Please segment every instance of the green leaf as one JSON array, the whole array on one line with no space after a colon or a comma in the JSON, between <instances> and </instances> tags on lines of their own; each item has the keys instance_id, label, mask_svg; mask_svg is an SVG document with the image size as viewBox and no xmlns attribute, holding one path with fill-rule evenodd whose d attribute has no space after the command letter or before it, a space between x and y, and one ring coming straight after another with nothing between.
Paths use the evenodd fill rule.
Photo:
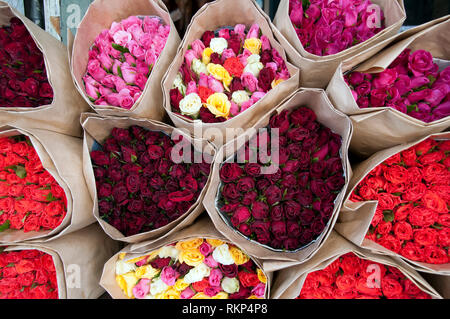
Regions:
<instances>
[{"instance_id":1,"label":"green leaf","mask_svg":"<svg viewBox=\"0 0 450 319\"><path fill-rule=\"evenodd\" d=\"M8 219L6 222L1 225L0 226L0 232L2 232L10 228L10 222Z\"/></svg>"},{"instance_id":2,"label":"green leaf","mask_svg":"<svg viewBox=\"0 0 450 319\"><path fill-rule=\"evenodd\" d=\"M48 195L47 193L46 200L46 201L50 202L57 201L58 199L57 197L56 199L50 191Z\"/></svg>"},{"instance_id":3,"label":"green leaf","mask_svg":"<svg viewBox=\"0 0 450 319\"><path fill-rule=\"evenodd\" d=\"M10 263L5 267L10 268L15 266L15 264L14 263Z\"/></svg>"},{"instance_id":4,"label":"green leaf","mask_svg":"<svg viewBox=\"0 0 450 319\"><path fill-rule=\"evenodd\" d=\"M27 212L21 222L24 223L26 219L31 213L32 212Z\"/></svg>"},{"instance_id":5,"label":"green leaf","mask_svg":"<svg viewBox=\"0 0 450 319\"><path fill-rule=\"evenodd\" d=\"M24 179L27 175L26 169L22 166L18 165L13 165L5 167L6 170L11 169L14 171L19 178Z\"/></svg>"},{"instance_id":6,"label":"green leaf","mask_svg":"<svg viewBox=\"0 0 450 319\"><path fill-rule=\"evenodd\" d=\"M394 214L392 210L387 210L383 211L383 216L384 216L383 220L386 222L392 222L394 219Z\"/></svg>"},{"instance_id":7,"label":"green leaf","mask_svg":"<svg viewBox=\"0 0 450 319\"><path fill-rule=\"evenodd\" d=\"M112 43L112 47L117 50L123 53L129 53L130 51L126 48L118 44L114 43Z\"/></svg>"},{"instance_id":8,"label":"green leaf","mask_svg":"<svg viewBox=\"0 0 450 319\"><path fill-rule=\"evenodd\" d=\"M38 286L39 285L35 282L33 282L31 286L31 290L32 289Z\"/></svg>"},{"instance_id":9,"label":"green leaf","mask_svg":"<svg viewBox=\"0 0 450 319\"><path fill-rule=\"evenodd\" d=\"M315 163L319 161L319 158L316 157L312 159L312 163Z\"/></svg>"},{"instance_id":10,"label":"green leaf","mask_svg":"<svg viewBox=\"0 0 450 319\"><path fill-rule=\"evenodd\" d=\"M407 106L407 113L409 113L413 111L418 111L418 107L417 104L415 104Z\"/></svg>"},{"instance_id":11,"label":"green leaf","mask_svg":"<svg viewBox=\"0 0 450 319\"><path fill-rule=\"evenodd\" d=\"M34 70L33 73L38 74L43 73L43 71L41 70Z\"/></svg>"},{"instance_id":12,"label":"green leaf","mask_svg":"<svg viewBox=\"0 0 450 319\"><path fill-rule=\"evenodd\" d=\"M308 9L310 5L310 0L302 0L302 3L304 10Z\"/></svg>"},{"instance_id":13,"label":"green leaf","mask_svg":"<svg viewBox=\"0 0 450 319\"><path fill-rule=\"evenodd\" d=\"M122 73L121 68L119 65L117 68L118 74L120 78L123 78L123 74Z\"/></svg>"},{"instance_id":14,"label":"green leaf","mask_svg":"<svg viewBox=\"0 0 450 319\"><path fill-rule=\"evenodd\" d=\"M434 223L436 224L430 226L433 228L439 230L441 230L443 225L442 225L438 223Z\"/></svg>"}]
</instances>

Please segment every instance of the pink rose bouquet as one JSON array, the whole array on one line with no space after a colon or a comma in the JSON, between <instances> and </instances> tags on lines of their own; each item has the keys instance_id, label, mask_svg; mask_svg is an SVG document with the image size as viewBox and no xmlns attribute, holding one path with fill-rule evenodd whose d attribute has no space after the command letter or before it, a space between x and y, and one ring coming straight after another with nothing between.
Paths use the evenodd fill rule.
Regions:
<instances>
[{"instance_id":1,"label":"pink rose bouquet","mask_svg":"<svg viewBox=\"0 0 450 319\"><path fill-rule=\"evenodd\" d=\"M159 17L147 16L142 18L135 16L131 16L119 22L113 22L110 29L103 30L97 37L94 44L89 52L89 58L86 73L83 79L86 93L90 100L97 105L110 105L127 109L131 109L142 93L152 70L166 44L170 30L170 26L164 25Z\"/></svg>"}]
</instances>

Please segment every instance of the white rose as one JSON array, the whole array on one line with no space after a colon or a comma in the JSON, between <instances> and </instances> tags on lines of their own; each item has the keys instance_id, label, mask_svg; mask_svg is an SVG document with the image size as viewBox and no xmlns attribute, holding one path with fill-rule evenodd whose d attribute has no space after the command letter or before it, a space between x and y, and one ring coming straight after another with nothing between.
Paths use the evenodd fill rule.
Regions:
<instances>
[{"instance_id":1,"label":"white rose","mask_svg":"<svg viewBox=\"0 0 450 319\"><path fill-rule=\"evenodd\" d=\"M193 268L186 274L184 278L183 278L185 282L189 284L201 281L204 278L209 276L211 270L206 264L202 263L201 264Z\"/></svg>"},{"instance_id":2,"label":"white rose","mask_svg":"<svg viewBox=\"0 0 450 319\"><path fill-rule=\"evenodd\" d=\"M260 72L264 67L264 66L261 62L257 62L255 63L250 63L246 65L243 72L245 73L246 72L252 73L256 78L258 77Z\"/></svg>"},{"instance_id":3,"label":"white rose","mask_svg":"<svg viewBox=\"0 0 450 319\"><path fill-rule=\"evenodd\" d=\"M179 254L180 253L178 249L177 249L173 246L164 246L166 247L161 248L158 255L161 258L165 258L170 257L173 259L177 259Z\"/></svg>"},{"instance_id":4,"label":"white rose","mask_svg":"<svg viewBox=\"0 0 450 319\"><path fill-rule=\"evenodd\" d=\"M124 262L126 261L120 260L116 263L116 269L115 267L116 275L122 275L136 270L136 267L134 263L128 263Z\"/></svg>"},{"instance_id":5,"label":"white rose","mask_svg":"<svg viewBox=\"0 0 450 319\"><path fill-rule=\"evenodd\" d=\"M201 98L196 93L192 93L186 96L180 101L179 106L180 109L182 114L194 117L198 116L200 110L202 106Z\"/></svg>"},{"instance_id":6,"label":"white rose","mask_svg":"<svg viewBox=\"0 0 450 319\"><path fill-rule=\"evenodd\" d=\"M207 67L203 62L198 59L193 59L192 65L191 67L193 71L197 74L203 73L207 75L209 75L209 73L207 69Z\"/></svg>"},{"instance_id":7,"label":"white rose","mask_svg":"<svg viewBox=\"0 0 450 319\"><path fill-rule=\"evenodd\" d=\"M256 54L254 54L250 55L247 59L247 64L259 63L260 61L260 55Z\"/></svg>"},{"instance_id":8,"label":"white rose","mask_svg":"<svg viewBox=\"0 0 450 319\"><path fill-rule=\"evenodd\" d=\"M153 295L149 294L147 295L142 299L156 299Z\"/></svg>"},{"instance_id":9,"label":"white rose","mask_svg":"<svg viewBox=\"0 0 450 319\"><path fill-rule=\"evenodd\" d=\"M223 265L231 265L235 263L233 258L229 251L229 247L227 244L223 244L219 246L214 250L212 255L214 260L219 263Z\"/></svg>"},{"instance_id":10,"label":"white rose","mask_svg":"<svg viewBox=\"0 0 450 319\"><path fill-rule=\"evenodd\" d=\"M215 53L222 54L224 50L228 48L228 43L226 39L219 37L220 38L215 38L211 39L210 46L210 47Z\"/></svg>"},{"instance_id":11,"label":"white rose","mask_svg":"<svg viewBox=\"0 0 450 319\"><path fill-rule=\"evenodd\" d=\"M162 293L166 291L169 287L169 286L164 283L160 278L153 280L150 286L150 294L154 296L160 293Z\"/></svg>"},{"instance_id":12,"label":"white rose","mask_svg":"<svg viewBox=\"0 0 450 319\"><path fill-rule=\"evenodd\" d=\"M222 281L221 286L224 291L230 294L238 292L239 290L240 285L238 279L236 278L231 278L225 277Z\"/></svg>"},{"instance_id":13,"label":"white rose","mask_svg":"<svg viewBox=\"0 0 450 319\"><path fill-rule=\"evenodd\" d=\"M186 91L186 87L183 83L183 81L182 77L180 73L178 73L175 79L173 84L173 88L177 88L184 97Z\"/></svg>"},{"instance_id":14,"label":"white rose","mask_svg":"<svg viewBox=\"0 0 450 319\"><path fill-rule=\"evenodd\" d=\"M238 105L241 106L242 104L243 103L249 100L250 98L246 91L242 90L238 91L233 92L232 97L232 101Z\"/></svg>"}]
</instances>

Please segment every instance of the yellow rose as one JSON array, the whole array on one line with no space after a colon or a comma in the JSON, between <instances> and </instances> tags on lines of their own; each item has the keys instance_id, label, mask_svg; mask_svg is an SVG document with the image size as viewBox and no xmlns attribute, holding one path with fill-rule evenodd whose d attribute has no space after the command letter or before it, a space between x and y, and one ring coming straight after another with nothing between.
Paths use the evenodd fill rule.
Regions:
<instances>
[{"instance_id":1,"label":"yellow rose","mask_svg":"<svg viewBox=\"0 0 450 319\"><path fill-rule=\"evenodd\" d=\"M126 254L127 253L120 253L119 256L119 260L123 260L125 258Z\"/></svg>"},{"instance_id":2,"label":"yellow rose","mask_svg":"<svg viewBox=\"0 0 450 319\"><path fill-rule=\"evenodd\" d=\"M262 44L261 40L256 38L249 38L251 39L246 39L244 43L244 48L248 49L252 54L257 54L259 55L261 50Z\"/></svg>"},{"instance_id":3,"label":"yellow rose","mask_svg":"<svg viewBox=\"0 0 450 319\"><path fill-rule=\"evenodd\" d=\"M132 290L137 283L138 279L135 274L136 273L130 272L123 275L116 276L116 281L121 289L122 289L129 298L133 298L133 295Z\"/></svg>"},{"instance_id":4,"label":"yellow rose","mask_svg":"<svg viewBox=\"0 0 450 319\"><path fill-rule=\"evenodd\" d=\"M205 256L197 249L192 249L190 250L184 250L180 253L179 258L179 262L181 263L185 263L190 266L194 267L202 263L205 258Z\"/></svg>"},{"instance_id":5,"label":"yellow rose","mask_svg":"<svg viewBox=\"0 0 450 319\"><path fill-rule=\"evenodd\" d=\"M260 268L257 268L257 275L259 280L263 283L267 283L267 279L263 272Z\"/></svg>"},{"instance_id":6,"label":"yellow rose","mask_svg":"<svg viewBox=\"0 0 450 319\"><path fill-rule=\"evenodd\" d=\"M225 243L224 242L220 240L216 239L206 239L206 240L211 246L215 248L216 247L220 246Z\"/></svg>"},{"instance_id":7,"label":"yellow rose","mask_svg":"<svg viewBox=\"0 0 450 319\"><path fill-rule=\"evenodd\" d=\"M208 72L216 79L223 82L224 86L228 89L232 81L232 78L227 70L221 65L217 64L209 63L207 67Z\"/></svg>"},{"instance_id":8,"label":"yellow rose","mask_svg":"<svg viewBox=\"0 0 450 319\"><path fill-rule=\"evenodd\" d=\"M271 87L274 88L285 80L282 79L278 79L276 80L274 79L271 84Z\"/></svg>"},{"instance_id":9,"label":"yellow rose","mask_svg":"<svg viewBox=\"0 0 450 319\"><path fill-rule=\"evenodd\" d=\"M157 298L160 299L180 299L180 292L172 288L171 288L166 291L165 292L158 295L157 296L161 295L162 298Z\"/></svg>"},{"instance_id":10,"label":"yellow rose","mask_svg":"<svg viewBox=\"0 0 450 319\"><path fill-rule=\"evenodd\" d=\"M213 93L207 100L206 106L209 110L212 113L217 117L221 117L228 118L230 113L231 106L231 102L229 101L227 96L223 93Z\"/></svg>"},{"instance_id":11,"label":"yellow rose","mask_svg":"<svg viewBox=\"0 0 450 319\"><path fill-rule=\"evenodd\" d=\"M147 258L147 256L143 256L139 257L124 261L127 263L133 263L133 264L138 262Z\"/></svg>"},{"instance_id":12,"label":"yellow rose","mask_svg":"<svg viewBox=\"0 0 450 319\"><path fill-rule=\"evenodd\" d=\"M228 299L228 294L225 292L219 292L219 293L212 297L212 299Z\"/></svg>"},{"instance_id":13,"label":"yellow rose","mask_svg":"<svg viewBox=\"0 0 450 319\"><path fill-rule=\"evenodd\" d=\"M185 282L184 279L178 279L173 287L175 289L180 292L184 290L188 287L189 287L190 284Z\"/></svg>"},{"instance_id":14,"label":"yellow rose","mask_svg":"<svg viewBox=\"0 0 450 319\"><path fill-rule=\"evenodd\" d=\"M229 250L230 253L237 266L244 264L250 260L249 256L246 255L243 251L236 247L230 247Z\"/></svg>"},{"instance_id":15,"label":"yellow rose","mask_svg":"<svg viewBox=\"0 0 450 319\"><path fill-rule=\"evenodd\" d=\"M212 298L206 295L202 292L200 292L196 294L190 299L212 299Z\"/></svg>"},{"instance_id":16,"label":"yellow rose","mask_svg":"<svg viewBox=\"0 0 450 319\"><path fill-rule=\"evenodd\" d=\"M204 49L202 55L202 62L206 65L208 65L210 62L210 57L213 52L214 51L210 48L208 47Z\"/></svg>"},{"instance_id":17,"label":"yellow rose","mask_svg":"<svg viewBox=\"0 0 450 319\"><path fill-rule=\"evenodd\" d=\"M263 299L261 298L260 298L254 295L249 296L247 299Z\"/></svg>"},{"instance_id":18,"label":"yellow rose","mask_svg":"<svg viewBox=\"0 0 450 319\"><path fill-rule=\"evenodd\" d=\"M136 269L135 273L138 278L140 279L144 278L148 279L152 279L157 275L159 274L160 270L158 269L153 268L151 265L144 265L146 266L142 266Z\"/></svg>"},{"instance_id":19,"label":"yellow rose","mask_svg":"<svg viewBox=\"0 0 450 319\"><path fill-rule=\"evenodd\" d=\"M203 239L201 238L195 238L195 239L183 241L179 241L174 247L181 251L185 250L189 250L196 249L203 243Z\"/></svg>"}]
</instances>

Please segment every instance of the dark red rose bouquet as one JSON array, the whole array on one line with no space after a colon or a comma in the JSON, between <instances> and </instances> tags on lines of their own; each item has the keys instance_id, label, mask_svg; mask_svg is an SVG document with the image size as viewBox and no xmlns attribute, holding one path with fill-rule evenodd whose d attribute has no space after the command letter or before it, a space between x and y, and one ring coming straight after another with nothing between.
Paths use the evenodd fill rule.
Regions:
<instances>
[{"instance_id":1,"label":"dark red rose bouquet","mask_svg":"<svg viewBox=\"0 0 450 319\"><path fill-rule=\"evenodd\" d=\"M36 107L51 104L53 100L53 90L48 81L42 52L40 51L32 37L21 20L13 16L10 21L10 25L0 28L0 107Z\"/></svg>"},{"instance_id":2,"label":"dark red rose bouquet","mask_svg":"<svg viewBox=\"0 0 450 319\"><path fill-rule=\"evenodd\" d=\"M226 161L220 168L221 185L218 194L218 209L234 228L246 237L273 248L291 251L304 247L316 239L325 229L333 213L336 198L345 184L344 172L340 152L342 141L341 137L316 121L316 113L307 107L301 107L290 112L286 110L271 118L266 134L257 134L238 151L233 162ZM261 150L266 147L279 153L279 157L271 154L265 159ZM276 172L269 174L262 173L264 169L272 164L278 165ZM278 145L272 145L272 135L278 135Z\"/></svg>"},{"instance_id":3,"label":"dark red rose bouquet","mask_svg":"<svg viewBox=\"0 0 450 319\"><path fill-rule=\"evenodd\" d=\"M196 201L199 195L206 184L210 173L210 164L206 163L203 158L201 163L195 163L194 159L196 151L190 143L192 159L189 163L184 162L177 164L172 157L172 149L179 143L185 142L182 135L178 140L173 140L167 135L158 131L151 131L139 126L131 126L127 129L113 128L110 136L104 142L100 150L94 150L90 153L95 175L98 200L99 214L101 218L127 236L158 229L177 219L187 212Z\"/></svg>"},{"instance_id":4,"label":"dark red rose bouquet","mask_svg":"<svg viewBox=\"0 0 450 319\"><path fill-rule=\"evenodd\" d=\"M373 169L357 186L349 198L353 202L374 200L379 202L366 238L371 240L409 260L431 264L445 264L449 262L450 231L450 216L449 212L450 198L450 175L449 171L450 163L450 141L429 138L424 141L391 157Z\"/></svg>"}]
</instances>

